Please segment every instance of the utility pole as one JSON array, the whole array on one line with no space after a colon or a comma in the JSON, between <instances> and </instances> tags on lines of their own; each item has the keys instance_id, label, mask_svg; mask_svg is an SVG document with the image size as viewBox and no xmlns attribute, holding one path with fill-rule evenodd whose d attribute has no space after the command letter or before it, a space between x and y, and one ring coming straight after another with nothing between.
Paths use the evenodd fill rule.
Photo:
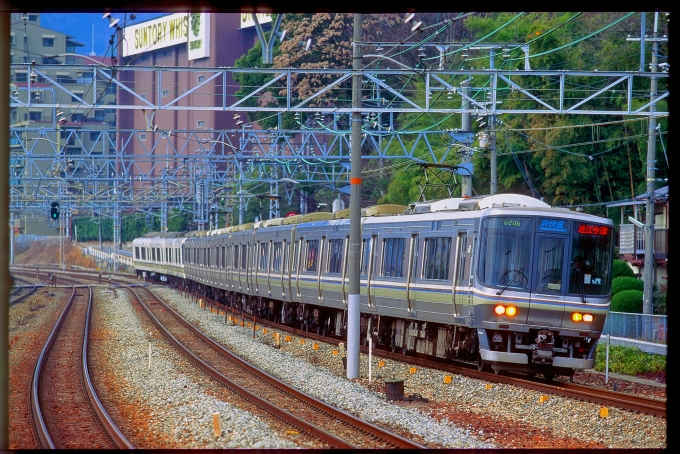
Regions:
<instances>
[{"instance_id":1,"label":"utility pole","mask_svg":"<svg viewBox=\"0 0 680 454\"><path fill-rule=\"evenodd\" d=\"M653 314L653 289L655 273L654 244L654 226L655 222L654 203L656 159L656 137L657 133L656 106L655 100L658 95L657 90L658 77L650 77L650 115L648 125L648 143L646 161L647 166L646 175L646 191L647 197L645 211L645 223L644 232L645 254L643 274L643 314ZM658 73L659 42L667 42L667 36L658 37L658 27L659 13L655 11L654 28L652 38L646 37L646 14L641 12L641 36L637 38L629 37L626 41L640 41L640 72L645 71L645 47L646 41L652 41L650 72Z\"/></svg>"},{"instance_id":2,"label":"utility pole","mask_svg":"<svg viewBox=\"0 0 680 454\"><path fill-rule=\"evenodd\" d=\"M650 116L648 127L647 168L646 188L647 192L645 236L645 257L643 275L644 284L643 291L643 314L653 314L653 291L655 262L654 257L654 203L656 154L656 118L654 114L656 110L656 106L653 102L650 106ZM658 57L658 11L655 15L650 69L652 73L657 73ZM650 80L650 101L654 101L657 94L657 78L653 76ZM645 41L645 36L641 36L641 42Z\"/></svg>"},{"instance_id":3,"label":"utility pole","mask_svg":"<svg viewBox=\"0 0 680 454\"><path fill-rule=\"evenodd\" d=\"M496 147L495 124L495 115L491 114L489 117L489 142L490 164L490 194L496 194L498 190L497 187L497 158ZM492 111L495 111L496 90L490 92L491 96L490 103L491 101ZM495 52L492 48L490 51L490 69L494 69L494 60Z\"/></svg>"},{"instance_id":4,"label":"utility pole","mask_svg":"<svg viewBox=\"0 0 680 454\"><path fill-rule=\"evenodd\" d=\"M362 13L354 14L353 51L353 70L356 71L353 77L352 92L351 158L350 187L350 226L348 271L349 285L347 325L347 378L351 379L359 377L360 339L360 270L361 248L361 127L362 123L361 106L361 76L358 72L362 67L362 53L360 44L362 40Z\"/></svg>"},{"instance_id":5,"label":"utility pole","mask_svg":"<svg viewBox=\"0 0 680 454\"><path fill-rule=\"evenodd\" d=\"M472 175L465 174L460 178L462 179L461 190L461 197L471 197L472 193ZM471 93L471 83L468 79L461 83L461 90L464 95L462 97L462 108L467 108L470 102L468 99ZM462 113L461 126L461 131L471 131L471 115L468 111L467 113ZM464 146L462 149L462 157L461 162L464 164L469 164L471 169L472 157L472 152L471 148Z\"/></svg>"}]
</instances>

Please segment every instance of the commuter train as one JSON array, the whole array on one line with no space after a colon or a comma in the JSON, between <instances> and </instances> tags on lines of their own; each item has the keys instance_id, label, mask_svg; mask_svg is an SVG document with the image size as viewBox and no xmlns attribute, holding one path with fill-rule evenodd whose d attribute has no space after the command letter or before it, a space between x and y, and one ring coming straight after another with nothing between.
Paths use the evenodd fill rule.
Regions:
<instances>
[{"instance_id":1,"label":"commuter train","mask_svg":"<svg viewBox=\"0 0 680 454\"><path fill-rule=\"evenodd\" d=\"M406 205L383 205L362 209L360 266L360 342L365 346L369 335L375 348L476 363L482 369L518 371L551 379L557 375L573 376L575 370L593 367L596 347L610 306L615 229L611 220L562 208L553 208L541 201L524 195L497 195L449 199ZM218 302L258 316L330 336L346 337L350 222L348 209L332 213L316 213L273 219L216 230L146 235L133 241L134 265L140 277L186 287ZM583 260L582 269L573 269L577 260Z\"/></svg>"}]
</instances>

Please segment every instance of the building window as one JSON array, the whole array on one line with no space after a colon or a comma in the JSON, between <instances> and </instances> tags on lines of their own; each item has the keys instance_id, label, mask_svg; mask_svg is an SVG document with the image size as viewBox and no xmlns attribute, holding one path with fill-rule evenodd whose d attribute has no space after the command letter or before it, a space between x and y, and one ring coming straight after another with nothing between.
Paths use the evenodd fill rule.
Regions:
<instances>
[{"instance_id":1,"label":"building window","mask_svg":"<svg viewBox=\"0 0 680 454\"><path fill-rule=\"evenodd\" d=\"M169 90L163 90L162 93L162 97L166 97L169 96Z\"/></svg>"},{"instance_id":2,"label":"building window","mask_svg":"<svg viewBox=\"0 0 680 454\"><path fill-rule=\"evenodd\" d=\"M116 93L116 85L112 83L108 83L105 90L105 94L110 94L115 95Z\"/></svg>"},{"instance_id":3,"label":"building window","mask_svg":"<svg viewBox=\"0 0 680 454\"><path fill-rule=\"evenodd\" d=\"M60 60L56 59L58 58L50 57L47 56L42 58L42 63L45 64L61 64Z\"/></svg>"},{"instance_id":4,"label":"building window","mask_svg":"<svg viewBox=\"0 0 680 454\"><path fill-rule=\"evenodd\" d=\"M54 47L54 38L43 38L43 47Z\"/></svg>"},{"instance_id":5,"label":"building window","mask_svg":"<svg viewBox=\"0 0 680 454\"><path fill-rule=\"evenodd\" d=\"M31 22L37 22L38 18L38 15L36 14L29 14L28 16L28 20Z\"/></svg>"},{"instance_id":6,"label":"building window","mask_svg":"<svg viewBox=\"0 0 680 454\"><path fill-rule=\"evenodd\" d=\"M18 82L27 82L28 76L27 78L27 73L23 72L24 73L18 72L16 72L15 75L15 81Z\"/></svg>"},{"instance_id":7,"label":"building window","mask_svg":"<svg viewBox=\"0 0 680 454\"><path fill-rule=\"evenodd\" d=\"M205 122L203 120L199 120L197 123L197 127L199 128L203 128L205 126Z\"/></svg>"},{"instance_id":8,"label":"building window","mask_svg":"<svg viewBox=\"0 0 680 454\"><path fill-rule=\"evenodd\" d=\"M95 121L98 122L103 122L104 120L104 110L100 109L96 109L98 110L95 110Z\"/></svg>"},{"instance_id":9,"label":"building window","mask_svg":"<svg viewBox=\"0 0 680 454\"><path fill-rule=\"evenodd\" d=\"M140 141L146 141L147 137L147 135L145 134L140 134Z\"/></svg>"},{"instance_id":10,"label":"building window","mask_svg":"<svg viewBox=\"0 0 680 454\"><path fill-rule=\"evenodd\" d=\"M16 35L12 34L10 36L10 44L12 47L15 43L15 36Z\"/></svg>"},{"instance_id":11,"label":"building window","mask_svg":"<svg viewBox=\"0 0 680 454\"><path fill-rule=\"evenodd\" d=\"M83 122L85 118L84 114L80 113L73 113L71 117L71 121L76 122Z\"/></svg>"},{"instance_id":12,"label":"building window","mask_svg":"<svg viewBox=\"0 0 680 454\"><path fill-rule=\"evenodd\" d=\"M57 75L57 83L64 84L75 83L75 81L68 75Z\"/></svg>"},{"instance_id":13,"label":"building window","mask_svg":"<svg viewBox=\"0 0 680 454\"><path fill-rule=\"evenodd\" d=\"M145 100L147 99L147 94L143 93L145 94L141 94L141 98Z\"/></svg>"},{"instance_id":14,"label":"building window","mask_svg":"<svg viewBox=\"0 0 680 454\"><path fill-rule=\"evenodd\" d=\"M197 77L198 84L199 83L201 83L205 80L205 76L201 75Z\"/></svg>"},{"instance_id":15,"label":"building window","mask_svg":"<svg viewBox=\"0 0 680 454\"><path fill-rule=\"evenodd\" d=\"M88 133L90 134L89 135L90 141L97 141L99 137L100 133L101 132L96 132L92 131Z\"/></svg>"},{"instance_id":16,"label":"building window","mask_svg":"<svg viewBox=\"0 0 680 454\"><path fill-rule=\"evenodd\" d=\"M79 99L84 95L81 93L73 93L71 100L73 102L78 103L82 101L82 99Z\"/></svg>"},{"instance_id":17,"label":"building window","mask_svg":"<svg viewBox=\"0 0 680 454\"><path fill-rule=\"evenodd\" d=\"M41 120L41 112L30 112L29 115L29 120L31 121L40 122Z\"/></svg>"}]
</instances>

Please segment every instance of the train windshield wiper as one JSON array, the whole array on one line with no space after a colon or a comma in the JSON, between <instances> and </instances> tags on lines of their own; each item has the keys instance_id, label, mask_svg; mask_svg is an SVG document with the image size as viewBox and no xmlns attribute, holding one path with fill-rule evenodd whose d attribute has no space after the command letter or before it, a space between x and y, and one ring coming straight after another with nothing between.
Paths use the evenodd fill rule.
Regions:
<instances>
[{"instance_id":1,"label":"train windshield wiper","mask_svg":"<svg viewBox=\"0 0 680 454\"><path fill-rule=\"evenodd\" d=\"M508 278L506 284L495 294L500 295L519 277L521 278L520 282L520 286L525 287L528 280L526 276L523 271L523 268L516 270L509 270L504 273L499 282L501 281L511 273L514 273L511 278Z\"/></svg>"}]
</instances>

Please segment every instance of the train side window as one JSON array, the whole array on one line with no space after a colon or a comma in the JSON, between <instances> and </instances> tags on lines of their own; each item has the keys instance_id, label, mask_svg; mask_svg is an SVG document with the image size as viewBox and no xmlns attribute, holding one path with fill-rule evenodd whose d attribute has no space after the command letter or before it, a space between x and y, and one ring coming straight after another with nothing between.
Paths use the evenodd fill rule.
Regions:
<instances>
[{"instance_id":1,"label":"train side window","mask_svg":"<svg viewBox=\"0 0 680 454\"><path fill-rule=\"evenodd\" d=\"M284 273L287 273L289 269L289 255L290 253L289 248L289 244L285 239L282 244L282 266Z\"/></svg>"},{"instance_id":2,"label":"train side window","mask_svg":"<svg viewBox=\"0 0 680 454\"><path fill-rule=\"evenodd\" d=\"M343 253L343 239L330 239L328 244L328 248L329 252L328 254L327 273L340 273L341 269Z\"/></svg>"},{"instance_id":3,"label":"train side window","mask_svg":"<svg viewBox=\"0 0 680 454\"><path fill-rule=\"evenodd\" d=\"M273 243L272 254L272 271L277 272L281 272L282 246L282 242L277 242Z\"/></svg>"},{"instance_id":4,"label":"train side window","mask_svg":"<svg viewBox=\"0 0 680 454\"><path fill-rule=\"evenodd\" d=\"M299 246L302 240L302 238L300 239L295 241L293 247L292 268L292 272L296 272L298 268L298 266Z\"/></svg>"},{"instance_id":5,"label":"train side window","mask_svg":"<svg viewBox=\"0 0 680 454\"><path fill-rule=\"evenodd\" d=\"M259 246L259 253L260 257L259 262L259 269L263 271L267 271L268 269L268 261L269 255L268 257L269 247L268 249L269 244L267 243L260 243Z\"/></svg>"},{"instance_id":6,"label":"train side window","mask_svg":"<svg viewBox=\"0 0 680 454\"><path fill-rule=\"evenodd\" d=\"M361 268L361 275L368 275L368 268L370 261L371 252L372 246L372 238L362 239L362 245Z\"/></svg>"},{"instance_id":7,"label":"train side window","mask_svg":"<svg viewBox=\"0 0 680 454\"><path fill-rule=\"evenodd\" d=\"M138 246L136 246L135 249L135 259L139 260L140 258L140 251Z\"/></svg>"},{"instance_id":8,"label":"train side window","mask_svg":"<svg viewBox=\"0 0 680 454\"><path fill-rule=\"evenodd\" d=\"M317 265L319 244L319 240L306 240L306 262L304 267L304 271L313 272L317 270Z\"/></svg>"},{"instance_id":9,"label":"train side window","mask_svg":"<svg viewBox=\"0 0 680 454\"><path fill-rule=\"evenodd\" d=\"M157 249L156 247L157 255L157 260L160 262L162 262L161 248L159 246Z\"/></svg>"},{"instance_id":10,"label":"train side window","mask_svg":"<svg viewBox=\"0 0 680 454\"><path fill-rule=\"evenodd\" d=\"M238 269L239 267L239 245L234 245L233 248L233 269Z\"/></svg>"},{"instance_id":11,"label":"train side window","mask_svg":"<svg viewBox=\"0 0 680 454\"><path fill-rule=\"evenodd\" d=\"M243 244L242 246L241 244L241 269L245 270L246 268L247 270L247 245Z\"/></svg>"},{"instance_id":12,"label":"train side window","mask_svg":"<svg viewBox=\"0 0 680 454\"><path fill-rule=\"evenodd\" d=\"M471 251L468 250L468 238L467 233L459 233L459 253L458 276L457 280L459 285L465 285L469 278L470 272L470 261L469 256L471 255Z\"/></svg>"},{"instance_id":13,"label":"train side window","mask_svg":"<svg viewBox=\"0 0 680 454\"><path fill-rule=\"evenodd\" d=\"M146 249L147 248L143 247L141 249L141 256L142 260L146 260Z\"/></svg>"},{"instance_id":14,"label":"train side window","mask_svg":"<svg viewBox=\"0 0 680 454\"><path fill-rule=\"evenodd\" d=\"M383 246L382 263L381 276L386 277L404 277L403 269L405 250L405 238L385 238L383 241Z\"/></svg>"},{"instance_id":15,"label":"train side window","mask_svg":"<svg viewBox=\"0 0 680 454\"><path fill-rule=\"evenodd\" d=\"M151 248L152 254L152 261L156 261L156 259L155 248Z\"/></svg>"},{"instance_id":16,"label":"train side window","mask_svg":"<svg viewBox=\"0 0 680 454\"><path fill-rule=\"evenodd\" d=\"M425 238L424 243L424 256L423 277L426 279L447 280L449 277L451 242L451 237L437 237L433 238Z\"/></svg>"}]
</instances>

